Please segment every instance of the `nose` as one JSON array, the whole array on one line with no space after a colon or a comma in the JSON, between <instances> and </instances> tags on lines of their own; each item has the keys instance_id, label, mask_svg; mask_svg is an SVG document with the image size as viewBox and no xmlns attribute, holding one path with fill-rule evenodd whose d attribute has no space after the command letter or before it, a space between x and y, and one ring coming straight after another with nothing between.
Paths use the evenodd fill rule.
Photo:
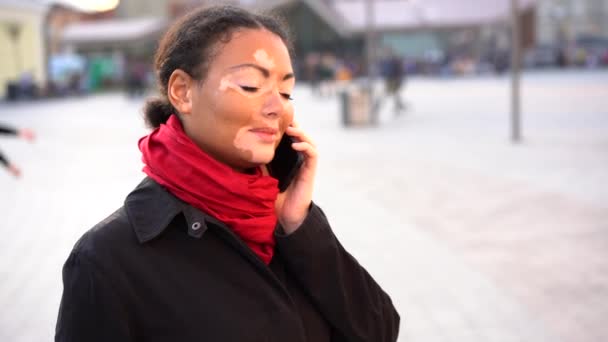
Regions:
<instances>
[{"instance_id":1,"label":"nose","mask_svg":"<svg viewBox=\"0 0 608 342\"><path fill-rule=\"evenodd\" d=\"M283 114L284 109L284 105L282 97L278 90L276 89L268 91L262 110L264 116L279 116Z\"/></svg>"}]
</instances>

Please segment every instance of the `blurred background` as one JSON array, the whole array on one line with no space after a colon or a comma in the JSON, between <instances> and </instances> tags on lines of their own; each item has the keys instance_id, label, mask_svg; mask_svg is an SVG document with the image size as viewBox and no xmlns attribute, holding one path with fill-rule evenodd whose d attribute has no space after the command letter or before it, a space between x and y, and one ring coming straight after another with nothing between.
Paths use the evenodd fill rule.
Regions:
<instances>
[{"instance_id":1,"label":"blurred background","mask_svg":"<svg viewBox=\"0 0 608 342\"><path fill-rule=\"evenodd\" d=\"M294 69L299 82L293 94L297 120L316 141L322 157L314 200L324 208L340 240L390 294L402 317L400 341L608 341L608 58L608 0L245 0L223 1L256 10L275 11L288 21L295 39ZM200 5L219 1L162 0L0 1L0 126L15 127L17 136L0 135L0 152L15 169L0 170L0 341L52 341L62 287L61 268L75 242L87 230L114 211L143 177L137 140L147 132L141 115L145 99L156 94L152 60L159 38L174 19Z\"/></svg>"}]
</instances>

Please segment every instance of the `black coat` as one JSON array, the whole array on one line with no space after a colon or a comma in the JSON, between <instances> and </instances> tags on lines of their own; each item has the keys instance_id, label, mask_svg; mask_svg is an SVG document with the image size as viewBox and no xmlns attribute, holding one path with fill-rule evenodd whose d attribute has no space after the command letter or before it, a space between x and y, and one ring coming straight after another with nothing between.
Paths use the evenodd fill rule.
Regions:
<instances>
[{"instance_id":1,"label":"black coat","mask_svg":"<svg viewBox=\"0 0 608 342\"><path fill-rule=\"evenodd\" d=\"M177 199L148 177L127 197L123 207L89 231L78 241L64 265L63 274L64 289L56 329L55 341L167 341L174 342L200 341L237 342L256 341L298 342L351 341L396 341L400 318L389 297L336 239L322 211L313 204L305 221L297 231L287 236L279 233L283 230L279 226L276 232L277 248L270 266L266 265L224 224Z\"/></svg>"}]
</instances>

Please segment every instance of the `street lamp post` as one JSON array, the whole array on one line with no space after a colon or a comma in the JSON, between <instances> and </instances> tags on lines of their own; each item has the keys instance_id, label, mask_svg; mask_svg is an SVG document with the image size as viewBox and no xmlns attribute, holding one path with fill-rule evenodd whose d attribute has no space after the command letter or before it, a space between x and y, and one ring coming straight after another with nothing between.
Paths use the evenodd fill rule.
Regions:
<instances>
[{"instance_id":1,"label":"street lamp post","mask_svg":"<svg viewBox=\"0 0 608 342\"><path fill-rule=\"evenodd\" d=\"M366 89L368 97L369 112L370 118L372 124L377 124L378 120L378 115L375 104L374 93L374 77L373 70L375 59L375 46L374 42L375 36L375 13L374 0L365 0L366 24L366 32L365 39L366 53L367 81Z\"/></svg>"},{"instance_id":2,"label":"street lamp post","mask_svg":"<svg viewBox=\"0 0 608 342\"><path fill-rule=\"evenodd\" d=\"M519 16L518 5L518 0L510 0L511 8L511 86L511 139L513 143L518 143L521 139L520 104L520 79L521 57L520 34Z\"/></svg>"},{"instance_id":3,"label":"street lamp post","mask_svg":"<svg viewBox=\"0 0 608 342\"><path fill-rule=\"evenodd\" d=\"M372 79L372 68L374 60L374 7L373 0L365 0L366 24L366 55L367 73L369 78Z\"/></svg>"}]
</instances>

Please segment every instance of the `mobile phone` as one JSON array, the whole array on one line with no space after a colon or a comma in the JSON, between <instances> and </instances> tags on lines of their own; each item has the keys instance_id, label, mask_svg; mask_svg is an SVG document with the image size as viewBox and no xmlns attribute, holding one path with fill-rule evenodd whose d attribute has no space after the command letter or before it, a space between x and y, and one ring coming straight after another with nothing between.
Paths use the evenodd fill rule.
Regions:
<instances>
[{"instance_id":1,"label":"mobile phone","mask_svg":"<svg viewBox=\"0 0 608 342\"><path fill-rule=\"evenodd\" d=\"M302 153L294 150L291 145L294 141L294 139L286 134L283 134L283 136L277 148L276 148L273 160L267 165L270 175L279 181L278 187L280 192L284 192L293 180L295 177L304 160Z\"/></svg>"}]
</instances>

